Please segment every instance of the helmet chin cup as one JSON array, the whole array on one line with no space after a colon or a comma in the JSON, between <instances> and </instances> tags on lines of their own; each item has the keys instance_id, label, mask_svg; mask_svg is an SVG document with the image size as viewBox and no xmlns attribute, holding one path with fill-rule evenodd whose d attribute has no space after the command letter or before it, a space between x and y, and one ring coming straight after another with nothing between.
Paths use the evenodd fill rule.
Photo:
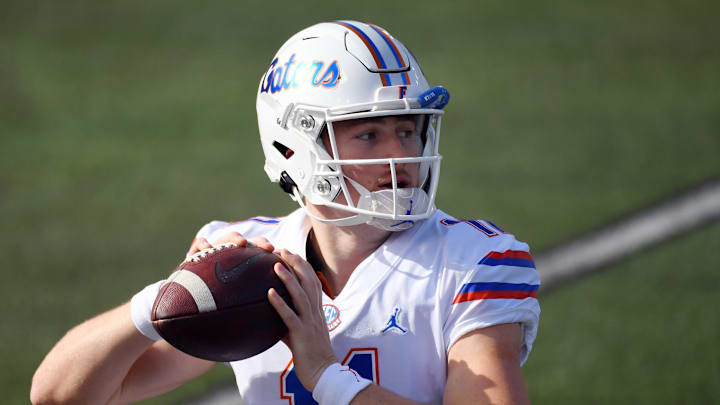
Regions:
<instances>
[{"instance_id":1,"label":"helmet chin cup","mask_svg":"<svg viewBox=\"0 0 720 405\"><path fill-rule=\"evenodd\" d=\"M372 215L375 214L389 214L396 218L422 216L427 212L432 213L434 209L428 211L428 205L429 199L427 193L423 190L419 188L403 188L394 190L383 190L371 192L362 195L359 199L358 208L372 213L366 224L388 231L399 231L407 229L413 226L416 220L410 219L401 219L383 218Z\"/></svg>"}]
</instances>

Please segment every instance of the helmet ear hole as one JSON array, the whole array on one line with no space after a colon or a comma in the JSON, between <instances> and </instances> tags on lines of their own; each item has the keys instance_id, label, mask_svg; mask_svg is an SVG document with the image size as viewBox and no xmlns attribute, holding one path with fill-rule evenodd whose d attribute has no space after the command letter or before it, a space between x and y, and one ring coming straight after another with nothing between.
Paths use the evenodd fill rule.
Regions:
<instances>
[{"instance_id":1,"label":"helmet ear hole","mask_svg":"<svg viewBox=\"0 0 720 405\"><path fill-rule=\"evenodd\" d=\"M294 151L286 146L274 140L273 145L286 159L288 159L294 155Z\"/></svg>"}]
</instances>

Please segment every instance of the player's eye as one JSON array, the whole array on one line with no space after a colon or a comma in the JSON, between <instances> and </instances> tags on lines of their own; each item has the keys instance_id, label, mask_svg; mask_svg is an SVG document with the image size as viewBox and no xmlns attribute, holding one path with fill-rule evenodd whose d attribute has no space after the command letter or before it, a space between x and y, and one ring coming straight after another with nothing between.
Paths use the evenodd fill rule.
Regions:
<instances>
[{"instance_id":1,"label":"player's eye","mask_svg":"<svg viewBox=\"0 0 720 405\"><path fill-rule=\"evenodd\" d=\"M398 136L408 138L406 137L410 137L414 135L414 131L410 130L403 130L398 132Z\"/></svg>"},{"instance_id":2,"label":"player's eye","mask_svg":"<svg viewBox=\"0 0 720 405\"><path fill-rule=\"evenodd\" d=\"M355 137L361 140L372 140L376 138L376 137L375 133L371 132L367 132L360 134Z\"/></svg>"}]
</instances>

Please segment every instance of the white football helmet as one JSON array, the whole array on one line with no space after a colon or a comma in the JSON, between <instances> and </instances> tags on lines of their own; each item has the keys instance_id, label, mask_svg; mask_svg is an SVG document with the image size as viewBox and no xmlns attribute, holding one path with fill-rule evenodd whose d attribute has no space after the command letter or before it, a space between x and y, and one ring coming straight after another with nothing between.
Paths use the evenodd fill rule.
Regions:
<instances>
[{"instance_id":1,"label":"white football helmet","mask_svg":"<svg viewBox=\"0 0 720 405\"><path fill-rule=\"evenodd\" d=\"M266 159L265 170L271 181L276 182L303 207L303 201L347 211L348 217L337 219L315 218L321 221L341 226L366 223L388 230L401 230L412 226L415 221L429 217L434 212L441 157L437 151L442 110L449 100L449 93L442 87L430 88L414 56L404 45L379 26L353 21L337 21L317 24L295 34L280 48L260 82L256 104L261 142ZM416 115L420 134L424 143L420 156L405 157L343 160L339 158L333 127L335 121L390 115ZM371 192L343 173L343 165L388 164L393 188ZM418 188L398 188L395 164L418 163L420 183ZM327 151L320 136L327 130L332 151ZM356 188L360 196L357 201L353 201L348 187ZM336 201L341 192L345 197L342 203Z\"/></svg>"}]
</instances>

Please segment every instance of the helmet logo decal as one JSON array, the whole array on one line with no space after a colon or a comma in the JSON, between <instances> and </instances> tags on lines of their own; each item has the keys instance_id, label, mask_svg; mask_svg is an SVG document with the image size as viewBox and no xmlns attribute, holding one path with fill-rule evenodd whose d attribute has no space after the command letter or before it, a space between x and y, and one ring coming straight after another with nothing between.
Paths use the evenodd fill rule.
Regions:
<instances>
[{"instance_id":1,"label":"helmet logo decal","mask_svg":"<svg viewBox=\"0 0 720 405\"><path fill-rule=\"evenodd\" d=\"M337 61L332 61L326 68L324 62L316 60L310 63L300 62L295 62L295 54L292 54L285 63L279 63L278 57L274 59L271 64L263 79L260 92L268 93L266 92L275 93L292 88L298 88L309 81L312 86L316 87L321 86L327 88L333 88L338 85L340 78L340 69Z\"/></svg>"},{"instance_id":2,"label":"helmet logo decal","mask_svg":"<svg viewBox=\"0 0 720 405\"><path fill-rule=\"evenodd\" d=\"M339 68L336 60L332 62L324 71L317 80L319 72L323 69L324 62L314 61L311 66L315 68L311 81L313 86L322 86L328 88L334 87L338 84L340 77ZM298 68L299 70L302 65L299 65ZM293 79L293 84L296 85L296 84Z\"/></svg>"}]
</instances>

